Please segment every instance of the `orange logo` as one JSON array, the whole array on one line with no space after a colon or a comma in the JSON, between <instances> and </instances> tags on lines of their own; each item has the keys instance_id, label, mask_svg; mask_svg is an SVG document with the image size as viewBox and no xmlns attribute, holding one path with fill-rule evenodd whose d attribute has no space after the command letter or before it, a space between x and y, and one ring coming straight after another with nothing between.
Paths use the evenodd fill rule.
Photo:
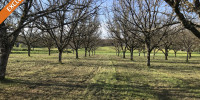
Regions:
<instances>
[{"instance_id":1,"label":"orange logo","mask_svg":"<svg viewBox=\"0 0 200 100\"><path fill-rule=\"evenodd\" d=\"M11 0L0 12L0 24L14 11L24 0Z\"/></svg>"}]
</instances>

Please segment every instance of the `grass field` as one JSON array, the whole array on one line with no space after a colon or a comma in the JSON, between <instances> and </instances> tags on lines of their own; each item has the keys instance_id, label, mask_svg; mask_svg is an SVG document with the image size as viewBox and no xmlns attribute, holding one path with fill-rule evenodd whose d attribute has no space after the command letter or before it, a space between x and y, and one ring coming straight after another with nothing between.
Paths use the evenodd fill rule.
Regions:
<instances>
[{"instance_id":1,"label":"grass field","mask_svg":"<svg viewBox=\"0 0 200 100\"><path fill-rule=\"evenodd\" d=\"M7 70L7 75L6 80L0 83L0 99L14 100L31 99L37 99L44 100L48 99L61 100L59 99L69 100L73 99L74 100L82 99L97 100L105 99L122 100L144 99L173 100L179 99L180 100L189 100L200 99L200 54L194 53L192 58L190 59L189 63L185 63L186 56L186 52L178 52L177 56L175 59L173 52L170 52L168 61L164 61L164 55L159 51L155 58L151 60L151 68L146 67L146 59L142 54L139 58L137 51L135 51L134 56L134 61L129 61L129 55L127 52L127 58L123 59L120 57L115 56L115 52L109 47L100 47L96 52L96 56L87 57L83 57L83 50L80 50L80 59L75 59L75 55L71 53L64 53L63 58L63 64L58 64L58 55L56 49L52 50L53 54L49 57L48 54L47 49L36 48L34 52L33 50L30 58L26 55L27 51L25 50L14 48L14 50L10 56L8 65Z\"/></svg>"}]
</instances>

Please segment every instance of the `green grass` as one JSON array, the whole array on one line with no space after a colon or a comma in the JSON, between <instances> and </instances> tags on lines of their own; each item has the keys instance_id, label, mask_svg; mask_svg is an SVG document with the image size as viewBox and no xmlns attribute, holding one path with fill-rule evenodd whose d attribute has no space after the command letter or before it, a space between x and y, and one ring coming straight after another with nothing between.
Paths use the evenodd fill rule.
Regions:
<instances>
[{"instance_id":1,"label":"green grass","mask_svg":"<svg viewBox=\"0 0 200 100\"><path fill-rule=\"evenodd\" d=\"M164 55L160 52L157 53L155 58L151 60L151 68L146 67L146 58L141 54L140 58L136 50L134 53L134 61L129 61L129 54L127 53L127 59L122 59L121 54L120 57L115 56L115 51L109 47L100 47L96 52L97 55L89 57L84 57L84 50L80 48L80 59L75 59L75 55L71 53L68 54L66 53L63 54L63 64L58 64L58 54L56 49L51 50L54 51L51 56L48 56L48 50L44 48L35 48L36 51L32 51L31 57L26 56L27 51L24 51L20 48L15 48L13 52L10 56L7 71L7 75L6 80L0 83L0 99L15 99L19 100L26 99L53 99L58 100L75 99L73 100L82 99L98 100L105 99L121 100L146 99L155 99L160 100L180 99L178 100L187 99L200 99L200 54L196 53L193 53L193 56L188 63L185 62L186 56L186 52L178 52L176 59L172 51L170 52L168 61L164 60Z\"/></svg>"}]
</instances>

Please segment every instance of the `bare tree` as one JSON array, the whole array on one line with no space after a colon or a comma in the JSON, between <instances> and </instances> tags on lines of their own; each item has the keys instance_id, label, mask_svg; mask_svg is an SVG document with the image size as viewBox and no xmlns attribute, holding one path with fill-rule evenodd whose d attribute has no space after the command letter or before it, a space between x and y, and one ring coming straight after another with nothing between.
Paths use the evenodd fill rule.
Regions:
<instances>
[{"instance_id":1,"label":"bare tree","mask_svg":"<svg viewBox=\"0 0 200 100\"><path fill-rule=\"evenodd\" d=\"M187 53L186 62L189 62L189 58L191 57L191 54L194 48L195 50L197 42L198 41L197 37L196 37L188 31L187 30L183 30L185 31L180 32L179 37L182 44L181 44Z\"/></svg>"},{"instance_id":2,"label":"bare tree","mask_svg":"<svg viewBox=\"0 0 200 100\"><path fill-rule=\"evenodd\" d=\"M23 29L21 33L22 33L23 40L20 40L21 43L25 44L28 48L28 55L30 58L31 48L32 46L33 48L34 43L38 42L38 41L40 38L40 34L41 34L39 29L33 27L32 23L30 26L29 24L29 27Z\"/></svg>"},{"instance_id":3,"label":"bare tree","mask_svg":"<svg viewBox=\"0 0 200 100\"><path fill-rule=\"evenodd\" d=\"M113 39L113 42L114 48L116 52L116 56L120 56L120 52L121 50L119 41L115 39Z\"/></svg>"},{"instance_id":4,"label":"bare tree","mask_svg":"<svg viewBox=\"0 0 200 100\"><path fill-rule=\"evenodd\" d=\"M117 41L118 44L123 54L123 58L126 58L126 54L127 48L128 38L126 29L124 25L120 25L122 24L118 21L118 18L114 17L113 19L109 19L107 23L108 25L107 27L110 33L110 37Z\"/></svg>"},{"instance_id":5,"label":"bare tree","mask_svg":"<svg viewBox=\"0 0 200 100\"><path fill-rule=\"evenodd\" d=\"M83 22L81 22L80 25L76 26L78 27L76 28L74 33L72 37L71 43L68 45L70 45L72 49L76 51L76 59L80 58L79 57L78 54L78 50L81 48L81 44L82 45L84 40L83 37L85 30L85 23Z\"/></svg>"},{"instance_id":6,"label":"bare tree","mask_svg":"<svg viewBox=\"0 0 200 100\"><path fill-rule=\"evenodd\" d=\"M12 49L21 31L25 26L39 18L50 13L57 11L65 5L71 4L73 0L68 0L65 4L61 5L54 5L46 4L41 0L25 0L13 13L13 14L8 17L1 25L0 23L0 47L1 51L0 60L0 80L6 79L5 78L6 68L9 56ZM1 0L0 3L0 11L7 3L8 5L9 0ZM42 8L44 9L39 9Z\"/></svg>"},{"instance_id":7,"label":"bare tree","mask_svg":"<svg viewBox=\"0 0 200 100\"><path fill-rule=\"evenodd\" d=\"M83 42L83 46L85 49L85 57L87 57L87 53L89 50L92 42L94 42L94 39L93 38L99 30L100 26L100 23L97 16L96 16L92 18L89 18L88 22L86 24L86 30L85 28L83 39L84 39Z\"/></svg>"},{"instance_id":8,"label":"bare tree","mask_svg":"<svg viewBox=\"0 0 200 100\"><path fill-rule=\"evenodd\" d=\"M38 23L38 28L40 28L45 31L48 32L54 41L58 49L59 53L59 62L62 63L62 55L63 51L69 44L77 27L79 23L80 22L87 19L88 16L93 16L91 15L96 14L98 7L91 5L93 4L93 0L88 0L80 1L82 0L78 0L73 2L75 3L71 5L65 5L65 7L54 13L47 15L39 20ZM69 1L61 1L59 2L55 1L53 2L49 2L53 4L64 5L62 4Z\"/></svg>"},{"instance_id":9,"label":"bare tree","mask_svg":"<svg viewBox=\"0 0 200 100\"><path fill-rule=\"evenodd\" d=\"M101 35L99 31L97 30L93 35L91 38L91 41L89 45L89 51L88 49L89 55L90 57L91 55L91 51L93 56L94 54L95 56L95 52L98 47L98 45L100 42L101 41L100 36Z\"/></svg>"},{"instance_id":10,"label":"bare tree","mask_svg":"<svg viewBox=\"0 0 200 100\"><path fill-rule=\"evenodd\" d=\"M162 13L161 14L159 10L163 7L163 2L160 0L119 0L119 3L122 5L118 5L120 6L114 10L120 14L117 14L124 17L119 17L122 18L126 18L121 21L125 20L129 23L123 25L129 25L129 27L127 26L129 32L130 32L140 41L146 45L148 54L147 55L147 66L150 66L150 56L151 52L154 48L158 46L158 45L161 41L165 35L166 34L162 32L161 29L167 26L175 24L176 23L171 23L171 19L174 18L171 14L165 14L170 12L162 11ZM123 13L125 12L128 12L128 17L125 17ZM132 27L136 27L137 28L132 28Z\"/></svg>"},{"instance_id":11,"label":"bare tree","mask_svg":"<svg viewBox=\"0 0 200 100\"><path fill-rule=\"evenodd\" d=\"M200 1L198 0L165 0L166 3L169 4L169 5L173 10L176 14L176 15L181 22L184 27L192 32L196 37L200 38L200 31L198 29L200 26L198 23L199 23L199 19L198 18L200 15Z\"/></svg>"},{"instance_id":12,"label":"bare tree","mask_svg":"<svg viewBox=\"0 0 200 100\"><path fill-rule=\"evenodd\" d=\"M90 56L90 52L91 50L93 55L94 51L98 48L97 47L99 41L100 35L98 31L98 30L100 26L100 22L96 19L98 19L97 15L95 16L92 17L94 18L89 18L89 19L84 21L80 23L79 24L77 28L76 28L70 44L70 45L76 52L76 59L80 58L78 56L78 49L80 49L82 45L83 48L86 44L87 50L89 52L89 56Z\"/></svg>"},{"instance_id":13,"label":"bare tree","mask_svg":"<svg viewBox=\"0 0 200 100\"><path fill-rule=\"evenodd\" d=\"M40 39L41 39L44 46L48 48L48 53L50 57L51 54L51 48L54 47L55 44L53 39L51 37L47 32L42 32Z\"/></svg>"},{"instance_id":14,"label":"bare tree","mask_svg":"<svg viewBox=\"0 0 200 100\"><path fill-rule=\"evenodd\" d=\"M175 51L174 52L174 56L177 57L177 52L181 49L180 40L175 40L172 45L171 48L171 50Z\"/></svg>"},{"instance_id":15,"label":"bare tree","mask_svg":"<svg viewBox=\"0 0 200 100\"><path fill-rule=\"evenodd\" d=\"M173 44L177 43L175 41L177 40L173 38L175 38L179 35L177 35L182 29L182 28L178 26L169 26L164 28L163 27L163 32L167 33L166 34L163 38L163 39L160 43L158 47L159 47L159 50L161 50L165 56L165 60L168 60L168 55L169 51L173 45Z\"/></svg>"},{"instance_id":16,"label":"bare tree","mask_svg":"<svg viewBox=\"0 0 200 100\"><path fill-rule=\"evenodd\" d=\"M138 48L137 49L140 57L142 52L143 53L145 58L146 51L146 47L144 43L140 42L138 43L140 43Z\"/></svg>"}]
</instances>

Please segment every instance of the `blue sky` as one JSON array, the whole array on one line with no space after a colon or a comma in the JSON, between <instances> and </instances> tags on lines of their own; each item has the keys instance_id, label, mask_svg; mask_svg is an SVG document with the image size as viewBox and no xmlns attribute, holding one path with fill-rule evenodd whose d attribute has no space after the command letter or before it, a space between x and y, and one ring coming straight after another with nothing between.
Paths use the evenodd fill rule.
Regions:
<instances>
[{"instance_id":1,"label":"blue sky","mask_svg":"<svg viewBox=\"0 0 200 100\"><path fill-rule=\"evenodd\" d=\"M101 12L100 19L102 23L101 32L102 30L102 38L104 38L108 37L108 33L106 27L106 20L105 15L102 14L106 13L106 9L105 11L106 8L110 9L112 5L113 1L114 0L103 0L104 4L103 2Z\"/></svg>"}]
</instances>

